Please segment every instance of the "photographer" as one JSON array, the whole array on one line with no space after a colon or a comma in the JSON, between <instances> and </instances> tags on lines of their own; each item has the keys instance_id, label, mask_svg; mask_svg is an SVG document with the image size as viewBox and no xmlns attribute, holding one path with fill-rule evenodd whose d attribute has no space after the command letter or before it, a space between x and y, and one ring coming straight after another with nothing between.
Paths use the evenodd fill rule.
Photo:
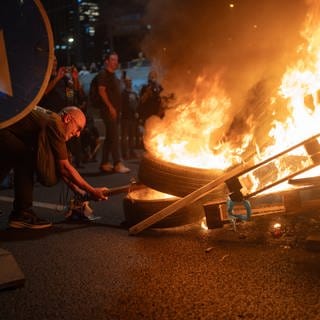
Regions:
<instances>
[{"instance_id":1,"label":"photographer","mask_svg":"<svg viewBox=\"0 0 320 320\"><path fill-rule=\"evenodd\" d=\"M43 96L38 105L48 109L54 112L59 112L63 108L67 106L76 106L83 110L84 107L84 93L80 84L78 77L78 73L77 69L73 66L68 67L64 66L58 68L58 63L56 57L54 57L52 73L47 87Z\"/></svg>"},{"instance_id":2,"label":"photographer","mask_svg":"<svg viewBox=\"0 0 320 320\"><path fill-rule=\"evenodd\" d=\"M156 116L163 117L162 110L162 102L160 94L164 90L157 80L157 73L154 71L150 71L148 77L148 83L141 88L140 95L138 111L140 119L144 125L146 119L153 115L158 115Z\"/></svg>"}]
</instances>

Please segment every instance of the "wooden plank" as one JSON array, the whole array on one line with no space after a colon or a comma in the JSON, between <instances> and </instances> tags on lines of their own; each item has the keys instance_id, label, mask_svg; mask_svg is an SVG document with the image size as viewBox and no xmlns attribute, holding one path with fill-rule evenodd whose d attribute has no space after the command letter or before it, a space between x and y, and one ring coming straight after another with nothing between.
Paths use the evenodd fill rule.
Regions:
<instances>
[{"instance_id":1,"label":"wooden plank","mask_svg":"<svg viewBox=\"0 0 320 320\"><path fill-rule=\"evenodd\" d=\"M17 287L23 286L25 281L25 278L20 268L16 262L14 258L9 252L5 250L0 248L0 290Z\"/></svg>"},{"instance_id":2,"label":"wooden plank","mask_svg":"<svg viewBox=\"0 0 320 320\"><path fill-rule=\"evenodd\" d=\"M289 179L288 182L289 184L301 186L311 185L312 186L319 186L320 184L320 178L319 176L315 176L313 177L297 178Z\"/></svg>"},{"instance_id":3,"label":"wooden plank","mask_svg":"<svg viewBox=\"0 0 320 320\"><path fill-rule=\"evenodd\" d=\"M247 164L248 165L241 165L230 171L189 194L183 198L180 199L144 220L133 226L129 230L129 235L134 235L142 231L152 225L168 216L173 213L189 204L194 202L200 199L209 193L215 188L229 179L242 173L247 171L246 170L251 167Z\"/></svg>"},{"instance_id":4,"label":"wooden plank","mask_svg":"<svg viewBox=\"0 0 320 320\"><path fill-rule=\"evenodd\" d=\"M239 166L227 172L221 176L198 189L183 198L178 200L172 204L133 226L129 230L129 234L134 235L140 232L159 221L163 219L189 204L200 199L209 193L221 184L232 178L236 178L265 164L293 150L302 146L307 149L307 145L314 142L318 143L316 139L320 136L320 134L317 134L275 155L256 164L251 160L247 163ZM277 181L265 187L250 194L246 195L247 198L255 195L282 182L291 178L298 174L311 169L320 164L317 157L317 162L312 164L310 166ZM313 156L318 156L318 151L317 149L316 152Z\"/></svg>"}]
</instances>

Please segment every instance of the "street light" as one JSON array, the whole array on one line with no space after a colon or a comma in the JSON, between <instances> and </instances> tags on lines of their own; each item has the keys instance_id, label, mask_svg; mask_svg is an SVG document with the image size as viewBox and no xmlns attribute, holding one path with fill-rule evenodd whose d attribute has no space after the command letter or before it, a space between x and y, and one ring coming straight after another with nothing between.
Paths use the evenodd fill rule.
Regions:
<instances>
[{"instance_id":1,"label":"street light","mask_svg":"<svg viewBox=\"0 0 320 320\"><path fill-rule=\"evenodd\" d=\"M74 41L74 38L73 37L69 37L67 40L67 41L69 45L68 44L67 57L67 64L70 65L71 63L71 51L72 45Z\"/></svg>"}]
</instances>

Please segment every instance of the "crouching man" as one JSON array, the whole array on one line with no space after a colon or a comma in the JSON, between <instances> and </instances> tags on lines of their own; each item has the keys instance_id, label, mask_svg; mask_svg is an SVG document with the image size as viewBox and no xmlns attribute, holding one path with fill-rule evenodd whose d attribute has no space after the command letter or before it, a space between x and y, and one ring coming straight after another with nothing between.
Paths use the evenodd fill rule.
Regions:
<instances>
[{"instance_id":1,"label":"crouching man","mask_svg":"<svg viewBox=\"0 0 320 320\"><path fill-rule=\"evenodd\" d=\"M88 193L90 198L96 201L107 199L106 195L109 189L105 187L94 187L84 180L77 170L71 164L68 159L68 154L66 143L70 138L79 136L86 123L86 118L82 111L76 107L66 107L58 114L52 112L36 106L27 116L10 126L0 130L0 146L1 150L0 163L0 182L13 168L14 176L14 195L13 210L9 217L9 226L13 228L20 228L41 229L51 227L53 224L40 218L32 210L34 179L36 175L37 162L38 138L41 130L44 130L46 137L49 142L55 161L57 174L74 192L82 194Z\"/></svg>"}]
</instances>

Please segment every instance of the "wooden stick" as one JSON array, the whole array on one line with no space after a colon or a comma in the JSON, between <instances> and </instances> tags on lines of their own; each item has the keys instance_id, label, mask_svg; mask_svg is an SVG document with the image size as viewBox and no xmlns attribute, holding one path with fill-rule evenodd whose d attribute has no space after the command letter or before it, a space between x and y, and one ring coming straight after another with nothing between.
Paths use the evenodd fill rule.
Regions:
<instances>
[{"instance_id":1,"label":"wooden stick","mask_svg":"<svg viewBox=\"0 0 320 320\"><path fill-rule=\"evenodd\" d=\"M320 178L319 176L315 176L313 177L299 178L289 179L288 182L289 184L296 185L300 185L304 186L309 185L314 185L319 186L320 184Z\"/></svg>"},{"instance_id":2,"label":"wooden stick","mask_svg":"<svg viewBox=\"0 0 320 320\"><path fill-rule=\"evenodd\" d=\"M111 196L123 193L127 193L130 191L138 190L144 188L145 186L141 184L135 183L131 184L130 184L122 186L117 187L109 188L107 195L110 196Z\"/></svg>"},{"instance_id":3,"label":"wooden stick","mask_svg":"<svg viewBox=\"0 0 320 320\"><path fill-rule=\"evenodd\" d=\"M144 220L133 226L129 230L129 234L132 235L136 234L140 232L159 221L172 214L178 210L193 202L200 199L209 193L218 186L231 178L235 178L240 176L259 167L301 146L305 148L308 153L306 145L314 142L318 143L316 139L320 136L320 134L317 134L275 155L256 164L251 160L246 164L241 165L232 170L227 172L221 176L198 189L194 191L185 197L178 200L172 204L156 213ZM260 192L288 179L291 178L297 174L308 170L320 164L317 162L306 168L293 174L277 181L247 196L253 196ZM317 148L314 155L318 155L318 150Z\"/></svg>"},{"instance_id":4,"label":"wooden stick","mask_svg":"<svg viewBox=\"0 0 320 320\"><path fill-rule=\"evenodd\" d=\"M191 203L195 202L209 193L215 188L229 179L245 171L249 168L249 165L241 165L230 171L221 176L198 189L189 194L183 198L180 199L144 220L133 226L129 230L129 235L134 235L142 231L148 227L163 219L173 213Z\"/></svg>"},{"instance_id":5,"label":"wooden stick","mask_svg":"<svg viewBox=\"0 0 320 320\"><path fill-rule=\"evenodd\" d=\"M318 134L312 137L301 142L257 164L253 164L252 160L246 164L239 166L234 169L227 172L220 177L212 181L175 202L144 220L131 227L128 234L133 235L138 233L180 209L193 202L200 199L209 193L221 184L230 179L238 177L245 173L249 172L299 147L303 146L306 150L310 156L314 156L318 155L318 149L316 150L314 155L310 155L307 149L308 144L315 142L318 145L317 139L320 135ZM289 179L296 175L312 168L319 165L319 160L317 157L317 161L311 165L311 166L284 178L265 187L253 193L248 196L253 196L259 192L263 191L266 189L270 188L279 183Z\"/></svg>"}]
</instances>

